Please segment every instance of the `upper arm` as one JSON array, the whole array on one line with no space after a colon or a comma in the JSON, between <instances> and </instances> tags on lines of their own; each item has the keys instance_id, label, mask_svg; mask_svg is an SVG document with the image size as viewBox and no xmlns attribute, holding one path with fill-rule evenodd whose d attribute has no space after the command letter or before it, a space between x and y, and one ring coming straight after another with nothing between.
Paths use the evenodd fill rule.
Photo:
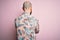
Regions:
<instances>
[{"instance_id":1,"label":"upper arm","mask_svg":"<svg viewBox=\"0 0 60 40\"><path fill-rule=\"evenodd\" d=\"M16 19L14 20L15 28L17 27L16 24Z\"/></svg>"},{"instance_id":2,"label":"upper arm","mask_svg":"<svg viewBox=\"0 0 60 40\"><path fill-rule=\"evenodd\" d=\"M15 20L15 26L16 28L19 27L20 23L20 19L19 21L17 17Z\"/></svg>"},{"instance_id":3,"label":"upper arm","mask_svg":"<svg viewBox=\"0 0 60 40\"><path fill-rule=\"evenodd\" d=\"M36 34L39 33L39 22L37 22L35 28L35 32Z\"/></svg>"}]
</instances>

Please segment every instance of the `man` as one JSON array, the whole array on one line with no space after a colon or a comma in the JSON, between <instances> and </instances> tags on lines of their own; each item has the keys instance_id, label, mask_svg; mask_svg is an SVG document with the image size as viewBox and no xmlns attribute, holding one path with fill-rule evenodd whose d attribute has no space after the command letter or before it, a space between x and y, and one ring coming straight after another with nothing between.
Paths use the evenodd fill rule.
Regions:
<instances>
[{"instance_id":1,"label":"man","mask_svg":"<svg viewBox=\"0 0 60 40\"><path fill-rule=\"evenodd\" d=\"M29 1L25 1L23 4L23 11L24 11L22 15L15 19L15 23L17 30L17 39L20 40L37 40L35 38L35 34L39 33L39 26L37 18L36 20L32 15L31 17L32 9L32 5Z\"/></svg>"}]
</instances>

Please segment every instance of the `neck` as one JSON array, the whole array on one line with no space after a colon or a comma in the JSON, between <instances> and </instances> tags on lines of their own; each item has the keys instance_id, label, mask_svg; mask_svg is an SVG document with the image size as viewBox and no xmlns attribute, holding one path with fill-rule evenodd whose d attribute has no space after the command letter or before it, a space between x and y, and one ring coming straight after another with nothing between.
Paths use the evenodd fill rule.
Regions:
<instances>
[{"instance_id":1,"label":"neck","mask_svg":"<svg viewBox=\"0 0 60 40\"><path fill-rule=\"evenodd\" d=\"M28 12L26 13L30 15L30 11L26 11L24 12Z\"/></svg>"}]
</instances>

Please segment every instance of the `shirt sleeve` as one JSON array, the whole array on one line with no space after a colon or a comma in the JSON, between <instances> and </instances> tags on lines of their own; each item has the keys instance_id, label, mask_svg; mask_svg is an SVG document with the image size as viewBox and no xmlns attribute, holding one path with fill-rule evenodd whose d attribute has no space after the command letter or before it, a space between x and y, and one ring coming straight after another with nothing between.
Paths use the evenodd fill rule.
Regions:
<instances>
[{"instance_id":1,"label":"shirt sleeve","mask_svg":"<svg viewBox=\"0 0 60 40\"><path fill-rule=\"evenodd\" d=\"M19 21L17 17L15 20L15 23L16 29L19 25Z\"/></svg>"},{"instance_id":2,"label":"shirt sleeve","mask_svg":"<svg viewBox=\"0 0 60 40\"><path fill-rule=\"evenodd\" d=\"M32 18L32 22L34 27L38 26L38 20L33 17Z\"/></svg>"},{"instance_id":3,"label":"shirt sleeve","mask_svg":"<svg viewBox=\"0 0 60 40\"><path fill-rule=\"evenodd\" d=\"M39 33L39 21L37 19L33 18L33 24L35 29L35 33Z\"/></svg>"},{"instance_id":4,"label":"shirt sleeve","mask_svg":"<svg viewBox=\"0 0 60 40\"><path fill-rule=\"evenodd\" d=\"M37 21L35 28L35 32L36 34L39 33L39 21Z\"/></svg>"},{"instance_id":5,"label":"shirt sleeve","mask_svg":"<svg viewBox=\"0 0 60 40\"><path fill-rule=\"evenodd\" d=\"M24 23L18 18L17 17L15 22L16 28L24 25Z\"/></svg>"}]
</instances>

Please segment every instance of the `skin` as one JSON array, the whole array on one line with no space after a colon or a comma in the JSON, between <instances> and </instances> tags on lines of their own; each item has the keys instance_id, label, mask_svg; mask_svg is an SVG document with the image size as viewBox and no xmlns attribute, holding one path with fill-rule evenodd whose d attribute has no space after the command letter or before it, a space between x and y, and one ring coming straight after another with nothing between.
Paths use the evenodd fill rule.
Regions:
<instances>
[{"instance_id":1,"label":"skin","mask_svg":"<svg viewBox=\"0 0 60 40\"><path fill-rule=\"evenodd\" d=\"M24 10L22 11L29 13L29 14L32 13L32 7L28 7L30 8L24 8Z\"/></svg>"}]
</instances>

